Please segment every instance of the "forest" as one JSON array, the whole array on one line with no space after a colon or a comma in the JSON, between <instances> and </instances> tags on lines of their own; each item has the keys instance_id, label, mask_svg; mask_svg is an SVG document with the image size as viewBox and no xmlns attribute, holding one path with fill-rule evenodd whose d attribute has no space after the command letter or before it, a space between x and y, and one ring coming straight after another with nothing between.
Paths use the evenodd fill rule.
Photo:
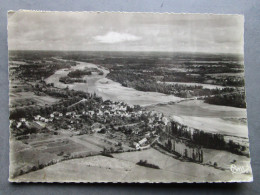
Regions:
<instances>
[{"instance_id":1,"label":"forest","mask_svg":"<svg viewBox=\"0 0 260 195\"><path fill-rule=\"evenodd\" d=\"M243 93L234 93L232 94L219 94L213 97L209 97L205 98L205 102L210 104L221 105L237 107L242 108L246 108L245 94Z\"/></svg>"},{"instance_id":2,"label":"forest","mask_svg":"<svg viewBox=\"0 0 260 195\"><path fill-rule=\"evenodd\" d=\"M72 78L68 76L63 76L65 77L61 77L60 76L59 81L66 84L70 84L75 82L82 83L86 83L87 81L81 78L77 78L76 76L76 78Z\"/></svg>"},{"instance_id":3,"label":"forest","mask_svg":"<svg viewBox=\"0 0 260 195\"><path fill-rule=\"evenodd\" d=\"M71 78L80 78L85 75L90 75L93 73L89 70L85 69L86 70L76 70L69 72L67 76Z\"/></svg>"}]
</instances>

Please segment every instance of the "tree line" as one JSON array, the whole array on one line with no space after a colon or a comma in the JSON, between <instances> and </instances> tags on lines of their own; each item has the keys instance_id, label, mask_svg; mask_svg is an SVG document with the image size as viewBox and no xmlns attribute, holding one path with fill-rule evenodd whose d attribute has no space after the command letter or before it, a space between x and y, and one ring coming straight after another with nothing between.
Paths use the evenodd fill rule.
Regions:
<instances>
[{"instance_id":1,"label":"tree line","mask_svg":"<svg viewBox=\"0 0 260 195\"><path fill-rule=\"evenodd\" d=\"M248 156L249 154L245 152L246 148L246 147L232 141L233 140L227 141L224 139L224 135L216 133L205 132L205 131L197 129L193 129L192 131L186 126L178 123L172 120L171 124L171 128L169 132L168 133L173 136L184 138L190 141L195 144L208 148L222 150L226 150L236 154L242 155L246 155Z\"/></svg>"},{"instance_id":2,"label":"tree line","mask_svg":"<svg viewBox=\"0 0 260 195\"><path fill-rule=\"evenodd\" d=\"M221 105L229 106L241 108L246 108L245 94L243 93L235 93L233 94L219 94L212 97L207 97L205 98L205 102L210 104Z\"/></svg>"}]
</instances>

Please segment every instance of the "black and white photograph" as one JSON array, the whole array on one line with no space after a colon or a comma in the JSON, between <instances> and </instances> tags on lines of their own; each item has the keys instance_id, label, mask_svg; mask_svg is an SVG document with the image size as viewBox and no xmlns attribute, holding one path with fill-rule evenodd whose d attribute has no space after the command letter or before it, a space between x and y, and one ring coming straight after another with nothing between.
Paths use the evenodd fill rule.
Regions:
<instances>
[{"instance_id":1,"label":"black and white photograph","mask_svg":"<svg viewBox=\"0 0 260 195\"><path fill-rule=\"evenodd\" d=\"M244 71L244 16L227 14L151 13L125 12L71 12L18 10L8 12L9 95L10 127L10 151L9 182L66 182L101 183L105 182L120 183L164 183L249 182L254 181L250 161Z\"/></svg>"}]
</instances>

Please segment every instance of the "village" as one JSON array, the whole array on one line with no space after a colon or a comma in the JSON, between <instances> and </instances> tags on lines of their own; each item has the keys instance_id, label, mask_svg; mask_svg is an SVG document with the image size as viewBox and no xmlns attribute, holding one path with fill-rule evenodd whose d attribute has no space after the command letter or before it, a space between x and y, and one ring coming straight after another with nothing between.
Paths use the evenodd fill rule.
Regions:
<instances>
[{"instance_id":1,"label":"village","mask_svg":"<svg viewBox=\"0 0 260 195\"><path fill-rule=\"evenodd\" d=\"M21 118L17 121L15 120L11 120L11 125L14 135L22 137L28 133L38 133L51 132L57 135L60 129L73 132L77 135L98 133L103 134L108 134L112 135L113 139L116 139L115 132L119 132L129 136L127 141L128 145L136 149L146 148L150 146L149 144L157 135L158 131L170 125L170 121L160 113L146 111L139 106L130 106L122 102L115 102L108 100L96 105L97 107L91 110L86 109L89 100L84 98L79 101L67 107L67 112L63 112L55 111L49 114L44 113L33 116L33 118ZM93 98L94 100L96 98L94 93Z\"/></svg>"},{"instance_id":2,"label":"village","mask_svg":"<svg viewBox=\"0 0 260 195\"><path fill-rule=\"evenodd\" d=\"M93 135L97 135L110 144L102 147L104 151L112 153L139 150L144 150L150 148L154 143L161 145L165 149L172 153L176 154L178 158L181 157L197 162L203 162L202 154L202 150L197 146L180 137L172 139L172 145L169 149L168 145L170 141L168 137L162 136L167 132L171 132L172 126L172 122L161 113L154 111L146 111L143 107L128 105L123 102L116 102L109 100L104 101L95 95L87 94L83 97L74 97L66 108L58 106L52 105L51 108L45 107L45 110L41 109L34 116L26 115L18 120L11 120L12 134L19 140L25 140L29 138L31 134L49 134L58 135L65 131L70 132L70 136ZM69 90L56 88L51 84L47 84L43 81L39 81L34 86L34 92L38 95L44 95L46 94L58 96L70 95ZM72 91L71 95L75 95ZM196 155L194 153L195 149Z\"/></svg>"}]
</instances>

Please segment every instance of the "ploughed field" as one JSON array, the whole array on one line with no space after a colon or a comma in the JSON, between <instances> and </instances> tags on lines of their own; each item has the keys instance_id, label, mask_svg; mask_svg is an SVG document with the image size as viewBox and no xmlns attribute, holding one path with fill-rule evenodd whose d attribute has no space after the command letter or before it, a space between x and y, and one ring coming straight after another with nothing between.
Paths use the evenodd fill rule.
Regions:
<instances>
[{"instance_id":1,"label":"ploughed field","mask_svg":"<svg viewBox=\"0 0 260 195\"><path fill-rule=\"evenodd\" d=\"M47 166L61 162L61 161L75 158L79 158L101 154L105 148L113 149L116 150L117 148L115 140L110 140L103 135L78 135L73 132L69 132L62 130L60 130L58 135L54 135L50 133L42 133L29 135L25 140L25 138L18 140L12 137L10 140L10 146L12 149L10 160L11 169L10 176L13 177L37 170ZM127 146L123 144L122 147L123 150L127 150L132 149Z\"/></svg>"}]
</instances>

